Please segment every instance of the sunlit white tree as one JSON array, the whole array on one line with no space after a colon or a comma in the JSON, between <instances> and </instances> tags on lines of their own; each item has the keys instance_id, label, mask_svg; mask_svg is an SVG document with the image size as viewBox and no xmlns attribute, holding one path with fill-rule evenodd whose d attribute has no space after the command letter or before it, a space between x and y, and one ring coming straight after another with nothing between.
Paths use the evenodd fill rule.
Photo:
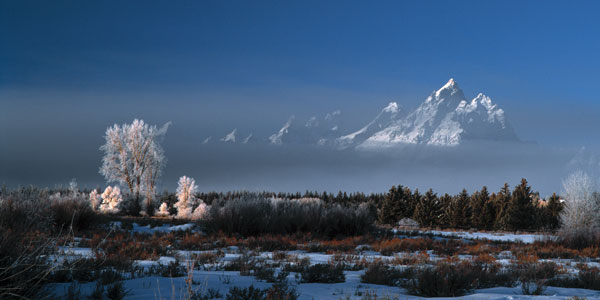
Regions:
<instances>
[{"instance_id":1,"label":"sunlit white tree","mask_svg":"<svg viewBox=\"0 0 600 300\"><path fill-rule=\"evenodd\" d=\"M564 208L560 215L561 219L561 234L565 237L571 239L582 239L592 238L600 229L600 198L597 192L597 186L595 181L586 173L579 171L570 175L563 181L564 199Z\"/></svg>"},{"instance_id":2,"label":"sunlit white tree","mask_svg":"<svg viewBox=\"0 0 600 300\"><path fill-rule=\"evenodd\" d=\"M103 213L119 213L119 206L122 201L122 197L121 195L120 188L117 186L114 187L108 186L102 194L102 202L100 205L100 211Z\"/></svg>"},{"instance_id":3,"label":"sunlit white tree","mask_svg":"<svg viewBox=\"0 0 600 300\"><path fill-rule=\"evenodd\" d=\"M179 180L177 190L176 190L178 201L174 204L178 211L177 216L179 218L192 218L192 208L196 201L195 195L198 188L196 184L194 179L186 176L182 176Z\"/></svg>"},{"instance_id":4,"label":"sunlit white tree","mask_svg":"<svg viewBox=\"0 0 600 300\"><path fill-rule=\"evenodd\" d=\"M155 216L164 217L166 217L170 215L170 214L168 210L168 206L166 202L164 202L160 205L159 209L155 212Z\"/></svg>"},{"instance_id":5,"label":"sunlit white tree","mask_svg":"<svg viewBox=\"0 0 600 300\"><path fill-rule=\"evenodd\" d=\"M198 206L194 210L191 217L192 220L196 220L203 219L206 215L208 211L209 207L201 200L198 200L199 202Z\"/></svg>"},{"instance_id":6,"label":"sunlit white tree","mask_svg":"<svg viewBox=\"0 0 600 300\"><path fill-rule=\"evenodd\" d=\"M108 182L115 182L128 188L129 192L137 202L143 194L146 199L145 204L146 208L150 208L154 197L156 184L166 163L164 152L160 144L168 129L170 121L159 129L154 125L148 125L142 120L135 119L132 124L114 125L106 129L105 142L100 148L104 153L100 172Z\"/></svg>"},{"instance_id":7,"label":"sunlit white tree","mask_svg":"<svg viewBox=\"0 0 600 300\"><path fill-rule=\"evenodd\" d=\"M99 195L96 189L93 189L90 193L89 195L90 205L94 211L96 211L102 200L100 194Z\"/></svg>"}]
</instances>

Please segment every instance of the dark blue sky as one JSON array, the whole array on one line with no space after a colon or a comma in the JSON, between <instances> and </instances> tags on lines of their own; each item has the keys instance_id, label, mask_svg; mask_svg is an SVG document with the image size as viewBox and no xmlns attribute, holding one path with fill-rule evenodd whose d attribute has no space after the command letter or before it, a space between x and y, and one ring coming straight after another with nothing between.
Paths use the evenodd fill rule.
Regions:
<instances>
[{"instance_id":1,"label":"dark blue sky","mask_svg":"<svg viewBox=\"0 0 600 300\"><path fill-rule=\"evenodd\" d=\"M371 119L387 102L394 100L411 109L451 77L456 79L469 98L483 91L502 107L521 138L559 147L575 147L598 144L600 112L598 85L600 81L600 3L594 1L215 1L1 1L0 9L0 149L5 161L54 160L64 163L65 159L80 156L99 165L99 148L105 128L114 123L128 122L137 117L158 124L173 120L170 139L200 142L208 135L223 135L235 127L266 133L278 129L290 114L306 115L341 109L356 127ZM60 156L40 154L41 145ZM64 144L74 145L79 151L65 149Z\"/></svg>"}]
</instances>

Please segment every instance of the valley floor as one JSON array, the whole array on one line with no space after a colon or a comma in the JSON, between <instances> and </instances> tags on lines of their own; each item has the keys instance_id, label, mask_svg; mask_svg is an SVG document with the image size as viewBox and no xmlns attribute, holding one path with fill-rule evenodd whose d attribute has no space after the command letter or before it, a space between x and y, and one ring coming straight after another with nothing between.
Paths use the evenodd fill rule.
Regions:
<instances>
[{"instance_id":1,"label":"valley floor","mask_svg":"<svg viewBox=\"0 0 600 300\"><path fill-rule=\"evenodd\" d=\"M228 292L232 287L247 287L252 286L263 289L269 288L272 284L267 282L269 274L262 276L258 273L265 269L272 269L271 277L288 269L287 281L290 288L295 288L300 299L422 299L423 297L410 296L405 289L400 287L365 283L361 282L361 277L365 272L365 265L378 262L401 269L407 264L424 265L450 259L434 250L406 252L381 253L369 245L358 245L354 250L343 253L330 253L333 251L312 252L304 250L256 251L243 247L222 245L199 251L169 249L168 254L153 260L134 260L135 271L122 276L127 299L187 299L190 290L199 295L206 295L211 291L213 299L225 299ZM469 292L464 296L440 299L566 299L576 296L591 299L600 299L600 292L594 290L547 286L540 296L524 295L520 282L512 286L477 289ZM409 233L395 232L398 238L417 239L424 236L437 240L457 239L468 242L483 239L490 243L497 241L505 243L532 243L545 237L540 235L526 234L504 234L439 231L422 231ZM305 283L293 267L301 264L311 265L322 264L343 264L345 279L338 283ZM599 267L598 258L555 258L541 259L535 258L540 262L551 262L557 265L562 277L576 274L583 268ZM77 238L69 246L61 248L61 254L51 259L58 265L74 261L94 258L94 250L89 247L80 247L85 239ZM86 298L96 287L96 282L72 282L48 284L48 290L60 298L73 294ZM128 232L152 234L184 231L190 234L202 234L194 224L153 227L133 224ZM494 254L491 250L493 263L507 267L524 259L508 251L504 251ZM460 254L453 259L469 261L475 259L474 255ZM172 277L157 274L170 267L176 275ZM122 226L119 222L112 226Z\"/></svg>"}]
</instances>

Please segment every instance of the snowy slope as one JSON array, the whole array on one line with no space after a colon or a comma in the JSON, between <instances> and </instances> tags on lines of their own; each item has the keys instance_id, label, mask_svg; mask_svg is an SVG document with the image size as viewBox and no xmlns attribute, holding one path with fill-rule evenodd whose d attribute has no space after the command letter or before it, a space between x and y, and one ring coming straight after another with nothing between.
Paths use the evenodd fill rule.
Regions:
<instances>
[{"instance_id":1,"label":"snowy slope","mask_svg":"<svg viewBox=\"0 0 600 300\"><path fill-rule=\"evenodd\" d=\"M399 118L402 114L401 109L396 102L390 102L372 121L359 130L344 136L340 137L335 140L336 146L343 149L360 144L377 132L389 126Z\"/></svg>"}]
</instances>

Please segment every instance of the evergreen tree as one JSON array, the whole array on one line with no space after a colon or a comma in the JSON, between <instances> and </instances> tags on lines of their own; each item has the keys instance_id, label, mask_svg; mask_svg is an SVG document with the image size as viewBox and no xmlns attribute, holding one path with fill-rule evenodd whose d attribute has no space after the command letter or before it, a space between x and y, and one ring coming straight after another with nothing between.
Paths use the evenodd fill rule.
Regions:
<instances>
[{"instance_id":1,"label":"evergreen tree","mask_svg":"<svg viewBox=\"0 0 600 300\"><path fill-rule=\"evenodd\" d=\"M546 223L549 229L557 229L560 224L560 214L563 208L563 206L558 195L555 193L548 199L545 207L546 215Z\"/></svg>"},{"instance_id":2,"label":"evergreen tree","mask_svg":"<svg viewBox=\"0 0 600 300\"><path fill-rule=\"evenodd\" d=\"M506 216L508 229L513 230L531 229L535 223L534 217L535 215L535 208L532 202L532 195L531 188L528 184L525 178L523 178L518 186L516 186L512 194L512 197L507 208Z\"/></svg>"},{"instance_id":3,"label":"evergreen tree","mask_svg":"<svg viewBox=\"0 0 600 300\"><path fill-rule=\"evenodd\" d=\"M483 210L482 215L483 213L483 224L482 224L484 229L489 230L493 229L495 224L497 211L496 202L496 196L497 195L493 194L487 200L484 204Z\"/></svg>"},{"instance_id":4,"label":"evergreen tree","mask_svg":"<svg viewBox=\"0 0 600 300\"><path fill-rule=\"evenodd\" d=\"M394 224L403 218L412 218L414 209L414 204L412 204L412 196L410 189L409 189L400 185L396 188L394 185L384 198L379 216L379 221L384 224Z\"/></svg>"},{"instance_id":5,"label":"evergreen tree","mask_svg":"<svg viewBox=\"0 0 600 300\"><path fill-rule=\"evenodd\" d=\"M405 217L415 219L415 212L417 204L420 202L422 197L423 197L420 193L418 189L414 189L416 190L412 193L411 193L406 202Z\"/></svg>"},{"instance_id":6,"label":"evergreen tree","mask_svg":"<svg viewBox=\"0 0 600 300\"><path fill-rule=\"evenodd\" d=\"M481 191L478 191L472 194L470 201L471 211L471 222L472 226L479 229L485 227L486 222L484 214L484 209L485 203L489 201L489 194L486 187L484 186Z\"/></svg>"},{"instance_id":7,"label":"evergreen tree","mask_svg":"<svg viewBox=\"0 0 600 300\"><path fill-rule=\"evenodd\" d=\"M461 193L453 197L451 201L450 205L447 209L446 215L448 216L448 225L453 228L463 228L467 227L470 223L470 218L469 195L465 188Z\"/></svg>"},{"instance_id":8,"label":"evergreen tree","mask_svg":"<svg viewBox=\"0 0 600 300\"><path fill-rule=\"evenodd\" d=\"M439 225L446 228L451 227L450 222L450 217L449 213L452 206L453 199L454 198L446 193L441 197L440 198L441 214L439 222Z\"/></svg>"},{"instance_id":9,"label":"evergreen tree","mask_svg":"<svg viewBox=\"0 0 600 300\"><path fill-rule=\"evenodd\" d=\"M508 207L511 201L512 196L510 190L508 183L505 183L497 195L496 200L496 205L497 211L495 225L494 227L497 229L508 230Z\"/></svg>"},{"instance_id":10,"label":"evergreen tree","mask_svg":"<svg viewBox=\"0 0 600 300\"><path fill-rule=\"evenodd\" d=\"M421 226L432 227L439 224L438 223L441 213L441 207L439 199L436 194L430 188L423 197L420 197L420 201L417 203L414 214L415 219Z\"/></svg>"},{"instance_id":11,"label":"evergreen tree","mask_svg":"<svg viewBox=\"0 0 600 300\"><path fill-rule=\"evenodd\" d=\"M386 195L381 207L379 214L379 222L383 224L395 224L399 216L396 214L395 209L398 204L397 193L396 187L392 185L392 187Z\"/></svg>"}]
</instances>

